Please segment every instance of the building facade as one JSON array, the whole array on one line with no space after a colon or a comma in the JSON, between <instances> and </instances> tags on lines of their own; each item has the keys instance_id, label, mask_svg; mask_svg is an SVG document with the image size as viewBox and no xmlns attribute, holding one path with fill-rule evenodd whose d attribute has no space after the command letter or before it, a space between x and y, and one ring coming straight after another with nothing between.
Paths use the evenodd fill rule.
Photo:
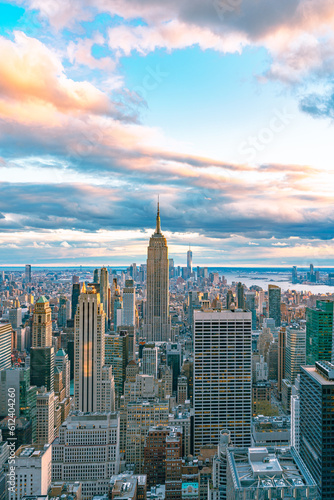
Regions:
<instances>
[{"instance_id":1,"label":"building facade","mask_svg":"<svg viewBox=\"0 0 334 500\"><path fill-rule=\"evenodd\" d=\"M231 432L231 439L233 444L239 446L250 446L251 440L252 393L251 368L252 341L251 336L251 313L235 311L209 312L194 312L194 370L195 454L198 454L202 447L209 444L218 445L221 428Z\"/></svg>"},{"instance_id":2,"label":"building facade","mask_svg":"<svg viewBox=\"0 0 334 500\"><path fill-rule=\"evenodd\" d=\"M334 468L334 421L333 417L334 411L334 365L327 361L315 362L315 366L304 366L301 368L300 387L300 453L302 458L310 471L318 486L318 490L321 500L329 500L333 498L334 486L334 476L333 472Z\"/></svg>"}]
</instances>

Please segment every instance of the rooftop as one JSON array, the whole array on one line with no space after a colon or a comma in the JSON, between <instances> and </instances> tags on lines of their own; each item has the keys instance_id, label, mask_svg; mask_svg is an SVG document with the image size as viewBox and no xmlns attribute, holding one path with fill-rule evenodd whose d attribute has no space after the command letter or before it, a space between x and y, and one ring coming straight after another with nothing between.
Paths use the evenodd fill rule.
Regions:
<instances>
[{"instance_id":1,"label":"rooftop","mask_svg":"<svg viewBox=\"0 0 334 500\"><path fill-rule=\"evenodd\" d=\"M330 376L328 381L325 375L326 374L321 374L316 368L316 366L312 365L314 366L301 366L301 370L304 371L310 375L319 385L323 385L330 386L334 385L334 378L333 380Z\"/></svg>"},{"instance_id":2,"label":"rooftop","mask_svg":"<svg viewBox=\"0 0 334 500\"><path fill-rule=\"evenodd\" d=\"M42 296L38 299L36 303L38 304L39 303L47 303L48 301L48 300L44 295Z\"/></svg>"},{"instance_id":3,"label":"rooftop","mask_svg":"<svg viewBox=\"0 0 334 500\"><path fill-rule=\"evenodd\" d=\"M235 491L240 493L245 490L258 490L270 488L274 489L279 488L289 490L289 492L294 489L300 490L310 488L311 498L317 499L317 489L316 484L299 455L294 448L262 447L264 448L228 448L228 462L232 477Z\"/></svg>"}]
</instances>

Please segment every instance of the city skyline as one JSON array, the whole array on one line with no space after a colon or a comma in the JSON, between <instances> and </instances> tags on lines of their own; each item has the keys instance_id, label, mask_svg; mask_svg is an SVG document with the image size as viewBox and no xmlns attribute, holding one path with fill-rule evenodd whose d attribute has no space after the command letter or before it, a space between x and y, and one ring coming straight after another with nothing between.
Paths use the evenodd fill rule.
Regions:
<instances>
[{"instance_id":1,"label":"city skyline","mask_svg":"<svg viewBox=\"0 0 334 500\"><path fill-rule=\"evenodd\" d=\"M0 264L103 264L107 261L117 265L145 256L158 192L171 254L178 261L190 244L199 265L302 265L314 261L317 267L333 265L333 208L331 151L333 106L331 82L334 10L330 0L285 0L278 9L274 0L186 0L166 2L146 0L95 1L92 8L90 1L67 1L17 0L0 4L0 52L3 62L0 72Z\"/></svg>"}]
</instances>

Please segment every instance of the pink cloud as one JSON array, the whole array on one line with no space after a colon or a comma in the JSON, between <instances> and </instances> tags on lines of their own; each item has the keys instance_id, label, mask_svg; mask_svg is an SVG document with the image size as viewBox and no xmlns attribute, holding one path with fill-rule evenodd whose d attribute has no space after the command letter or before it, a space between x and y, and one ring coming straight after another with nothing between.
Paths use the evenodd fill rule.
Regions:
<instances>
[{"instance_id":1,"label":"pink cloud","mask_svg":"<svg viewBox=\"0 0 334 500\"><path fill-rule=\"evenodd\" d=\"M22 102L31 109L47 106L62 113L79 113L110 114L116 112L113 105L106 95L87 81L77 82L68 78L65 73L61 60L57 55L38 40L27 36L21 32L15 32L14 42L0 36L0 57L2 62L0 66L0 98L2 98L2 106L4 115L8 113L8 108L12 106L15 108L15 103Z\"/></svg>"}]
</instances>

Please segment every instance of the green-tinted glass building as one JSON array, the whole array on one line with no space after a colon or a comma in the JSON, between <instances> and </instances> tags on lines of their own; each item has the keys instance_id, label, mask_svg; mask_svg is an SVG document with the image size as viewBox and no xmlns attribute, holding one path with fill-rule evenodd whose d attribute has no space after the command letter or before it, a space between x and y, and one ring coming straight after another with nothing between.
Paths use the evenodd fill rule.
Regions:
<instances>
[{"instance_id":1,"label":"green-tinted glass building","mask_svg":"<svg viewBox=\"0 0 334 500\"><path fill-rule=\"evenodd\" d=\"M48 392L54 391L54 347L32 347L30 353L31 382L31 384L39 388L44 386Z\"/></svg>"},{"instance_id":2,"label":"green-tinted glass building","mask_svg":"<svg viewBox=\"0 0 334 500\"><path fill-rule=\"evenodd\" d=\"M314 365L316 361L331 361L333 334L333 302L328 300L321 301L316 301L316 308L306 308L306 361L307 365Z\"/></svg>"},{"instance_id":3,"label":"green-tinted glass building","mask_svg":"<svg viewBox=\"0 0 334 500\"><path fill-rule=\"evenodd\" d=\"M129 360L129 337L127 331L122 331L116 334L105 335L105 364L112 367L114 378L116 394L118 398L124 393L124 384L126 376L126 370Z\"/></svg>"}]
</instances>

